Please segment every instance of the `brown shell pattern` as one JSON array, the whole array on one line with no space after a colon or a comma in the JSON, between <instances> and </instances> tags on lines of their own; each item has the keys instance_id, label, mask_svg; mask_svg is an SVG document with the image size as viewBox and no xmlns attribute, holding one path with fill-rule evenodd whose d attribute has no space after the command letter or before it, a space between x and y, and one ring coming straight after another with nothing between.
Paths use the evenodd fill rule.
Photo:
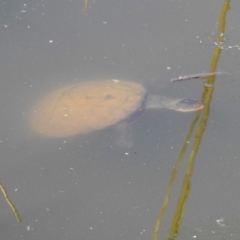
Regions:
<instances>
[{"instance_id":1,"label":"brown shell pattern","mask_svg":"<svg viewBox=\"0 0 240 240\"><path fill-rule=\"evenodd\" d=\"M116 80L105 80L101 81L85 82L61 88L49 94L39 101L33 108L30 115L30 124L33 131L41 135L55 137L62 137L80 134L82 134L107 127L115 124L126 118L140 107L143 98L146 92L145 88L139 83Z\"/></svg>"}]
</instances>

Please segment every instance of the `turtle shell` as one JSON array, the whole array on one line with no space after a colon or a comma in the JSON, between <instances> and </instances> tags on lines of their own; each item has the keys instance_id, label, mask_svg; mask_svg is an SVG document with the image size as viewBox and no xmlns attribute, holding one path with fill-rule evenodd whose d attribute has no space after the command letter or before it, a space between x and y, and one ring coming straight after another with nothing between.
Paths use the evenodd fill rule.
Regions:
<instances>
[{"instance_id":1,"label":"turtle shell","mask_svg":"<svg viewBox=\"0 0 240 240\"><path fill-rule=\"evenodd\" d=\"M63 137L86 133L113 125L128 117L140 107L146 93L145 89L140 83L116 80L106 80L102 81L83 82L64 87L56 90L41 99L33 108L30 115L30 126L33 131L41 135L55 137Z\"/></svg>"}]
</instances>

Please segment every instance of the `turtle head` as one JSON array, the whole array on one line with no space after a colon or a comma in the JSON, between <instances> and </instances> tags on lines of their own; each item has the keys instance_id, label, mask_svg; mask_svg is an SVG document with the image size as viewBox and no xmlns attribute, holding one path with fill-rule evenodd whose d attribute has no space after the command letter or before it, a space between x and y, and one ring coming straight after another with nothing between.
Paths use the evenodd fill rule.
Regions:
<instances>
[{"instance_id":1,"label":"turtle head","mask_svg":"<svg viewBox=\"0 0 240 240\"><path fill-rule=\"evenodd\" d=\"M148 95L146 101L145 107L148 108L153 108L157 109L162 108L169 109L181 112L187 112L196 111L202 109L204 106L203 102L198 100L190 99L177 99L167 98L162 96L156 95Z\"/></svg>"},{"instance_id":2,"label":"turtle head","mask_svg":"<svg viewBox=\"0 0 240 240\"><path fill-rule=\"evenodd\" d=\"M180 99L176 101L175 102L175 106L174 110L182 112L188 112L200 110L204 108L204 103L201 101L193 99Z\"/></svg>"}]
</instances>

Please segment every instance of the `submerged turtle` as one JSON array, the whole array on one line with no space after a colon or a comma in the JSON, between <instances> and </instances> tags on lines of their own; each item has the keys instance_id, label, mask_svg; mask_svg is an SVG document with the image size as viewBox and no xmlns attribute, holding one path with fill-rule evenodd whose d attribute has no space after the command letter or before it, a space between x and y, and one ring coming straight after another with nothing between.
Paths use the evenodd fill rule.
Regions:
<instances>
[{"instance_id":1,"label":"submerged turtle","mask_svg":"<svg viewBox=\"0 0 240 240\"><path fill-rule=\"evenodd\" d=\"M61 88L53 92L46 96L35 105L30 116L30 124L32 129L41 135L55 137L63 137L86 133L113 125L120 122L129 117L135 112L151 108L165 108L183 112L195 111L203 108L204 106L201 101L190 99L172 99L156 95L147 95L146 90L141 84L134 82L122 81L113 79L115 80L94 81L75 84Z\"/></svg>"}]
</instances>

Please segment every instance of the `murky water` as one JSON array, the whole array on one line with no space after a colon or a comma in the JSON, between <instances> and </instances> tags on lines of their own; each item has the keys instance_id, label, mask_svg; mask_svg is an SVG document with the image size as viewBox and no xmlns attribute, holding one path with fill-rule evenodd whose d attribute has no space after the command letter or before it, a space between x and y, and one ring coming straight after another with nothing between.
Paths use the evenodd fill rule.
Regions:
<instances>
[{"instance_id":1,"label":"murky water","mask_svg":"<svg viewBox=\"0 0 240 240\"><path fill-rule=\"evenodd\" d=\"M171 173L190 126L196 113L179 113L167 110L146 111L138 120L131 124L131 148L119 146L118 142L119 134L113 127L77 136L57 139L38 136L30 130L28 123L28 111L39 98L47 93L64 85L94 79L121 79L138 82L144 85L149 92L177 98L185 97L201 99L205 81L199 80L171 84L170 79L181 75L208 72L214 48L218 21L222 3L218 1L172 1L90 1L86 15L83 14L84 1L25 1L0 1L0 68L1 72L0 89L0 109L1 113L0 130L0 147L1 153L0 178L17 208L23 221L19 224L2 196L1 198L0 217L1 239L99 239L138 239L151 239L158 212L163 201ZM239 93L240 89L239 76L240 53L237 46L239 42L239 26L238 1L232 1L226 24L226 39L218 68L232 74L217 76L214 86L214 92L207 126L195 162L191 185L191 189L178 239L191 239L195 236L199 239L240 239L240 233L238 229L239 215L238 208L240 171L239 156L240 128ZM164 216L162 236L167 236L175 209L186 167L186 157L175 182L169 208Z\"/></svg>"}]
</instances>

